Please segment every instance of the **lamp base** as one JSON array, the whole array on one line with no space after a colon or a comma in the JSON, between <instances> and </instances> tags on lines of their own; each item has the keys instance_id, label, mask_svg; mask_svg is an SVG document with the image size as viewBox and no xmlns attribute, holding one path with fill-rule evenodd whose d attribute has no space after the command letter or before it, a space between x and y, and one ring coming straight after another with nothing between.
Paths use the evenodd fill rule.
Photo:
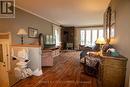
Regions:
<instances>
[{"instance_id":1,"label":"lamp base","mask_svg":"<svg viewBox=\"0 0 130 87\"><path fill-rule=\"evenodd\" d=\"M103 56L103 52L104 51L100 50L100 56Z\"/></svg>"},{"instance_id":2,"label":"lamp base","mask_svg":"<svg viewBox=\"0 0 130 87\"><path fill-rule=\"evenodd\" d=\"M21 44L23 44L23 34L21 37Z\"/></svg>"}]
</instances>

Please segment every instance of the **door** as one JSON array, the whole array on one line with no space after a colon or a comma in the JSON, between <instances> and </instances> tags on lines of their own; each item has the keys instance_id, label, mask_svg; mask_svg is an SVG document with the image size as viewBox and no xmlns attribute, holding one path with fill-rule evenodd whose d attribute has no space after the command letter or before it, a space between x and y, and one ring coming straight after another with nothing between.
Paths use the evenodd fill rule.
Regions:
<instances>
[{"instance_id":1,"label":"door","mask_svg":"<svg viewBox=\"0 0 130 87\"><path fill-rule=\"evenodd\" d=\"M4 40L0 40L0 87L8 87L9 85L8 71L8 41Z\"/></svg>"}]
</instances>

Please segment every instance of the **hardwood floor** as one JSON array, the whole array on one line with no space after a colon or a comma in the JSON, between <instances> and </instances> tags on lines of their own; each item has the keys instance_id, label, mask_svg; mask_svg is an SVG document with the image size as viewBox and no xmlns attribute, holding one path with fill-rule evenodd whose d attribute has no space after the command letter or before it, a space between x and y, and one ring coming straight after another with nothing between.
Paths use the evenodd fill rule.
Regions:
<instances>
[{"instance_id":1,"label":"hardwood floor","mask_svg":"<svg viewBox=\"0 0 130 87\"><path fill-rule=\"evenodd\" d=\"M20 81L12 87L97 87L96 84L96 79L86 75L86 74L83 73L83 68L79 61L80 61L79 57L79 53L81 52L72 51L74 52L69 51L71 52L65 52L61 53L61 55L55 58L54 61L54 65L53 67L49 67L43 68L43 75L39 77L33 76Z\"/></svg>"}]
</instances>

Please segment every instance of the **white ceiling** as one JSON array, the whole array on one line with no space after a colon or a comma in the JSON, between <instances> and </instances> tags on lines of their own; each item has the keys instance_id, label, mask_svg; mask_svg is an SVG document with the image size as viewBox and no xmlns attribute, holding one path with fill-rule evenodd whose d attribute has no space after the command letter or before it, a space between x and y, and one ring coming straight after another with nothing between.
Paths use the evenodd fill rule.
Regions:
<instances>
[{"instance_id":1,"label":"white ceiling","mask_svg":"<svg viewBox=\"0 0 130 87\"><path fill-rule=\"evenodd\" d=\"M27 11L36 15L52 22L63 25L68 26L81 26L103 24L103 14L108 5L110 1L111 0L16 0L16 6Z\"/></svg>"}]
</instances>

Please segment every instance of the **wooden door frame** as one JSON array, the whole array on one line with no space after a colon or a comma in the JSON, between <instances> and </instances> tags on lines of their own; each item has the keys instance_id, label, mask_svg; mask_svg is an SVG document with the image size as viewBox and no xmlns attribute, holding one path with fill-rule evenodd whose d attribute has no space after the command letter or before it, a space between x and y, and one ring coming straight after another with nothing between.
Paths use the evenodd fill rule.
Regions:
<instances>
[{"instance_id":1,"label":"wooden door frame","mask_svg":"<svg viewBox=\"0 0 130 87\"><path fill-rule=\"evenodd\" d=\"M8 53L4 55L4 61L6 66L4 71L2 71L6 73L4 74L6 74L4 78L6 78L3 80L7 80L3 82L6 82L2 84L5 85L3 84L8 84L5 86L9 86L10 85L9 82L9 72L11 67L10 63L11 57L10 52L11 54L10 50L10 46L12 41L11 34L12 33L9 32L5 33L0 33L0 39L2 43L3 45L5 43L6 46L3 47L7 47L7 49L3 48L6 50L3 50L7 52ZM1 78L2 80L3 78L4 77ZM6 60L5 58L6 56ZM2 38L2 36L3 36L3 37ZM3 41L4 42L2 42L2 41Z\"/></svg>"},{"instance_id":2,"label":"wooden door frame","mask_svg":"<svg viewBox=\"0 0 130 87\"><path fill-rule=\"evenodd\" d=\"M6 66L7 71L9 71L11 66L10 63L11 56L10 53L11 55L10 47L12 43L12 40L11 33L9 32L5 33L0 33L0 36L3 36L1 35L6 36L7 34L8 38L6 39L7 38L0 39L1 40L9 41L8 42L8 53L7 62L6 60L7 64L6 62L7 66L7 68Z\"/></svg>"}]
</instances>

